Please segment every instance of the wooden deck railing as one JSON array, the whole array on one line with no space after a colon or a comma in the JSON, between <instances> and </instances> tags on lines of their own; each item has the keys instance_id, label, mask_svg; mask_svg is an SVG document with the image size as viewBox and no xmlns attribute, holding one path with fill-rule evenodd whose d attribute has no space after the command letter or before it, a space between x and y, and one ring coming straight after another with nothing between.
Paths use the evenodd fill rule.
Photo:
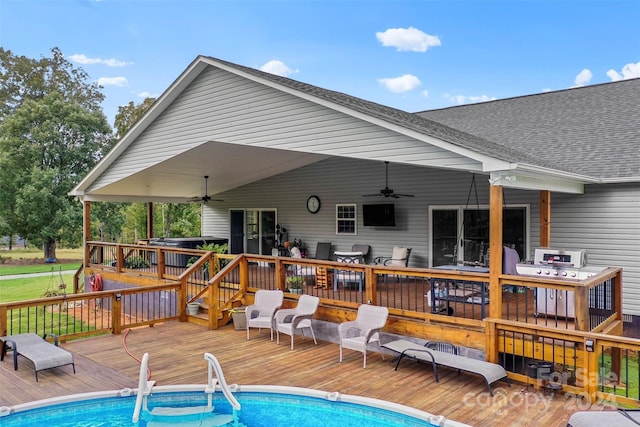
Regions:
<instances>
[{"instance_id":1,"label":"wooden deck railing","mask_svg":"<svg viewBox=\"0 0 640 427\"><path fill-rule=\"evenodd\" d=\"M290 303L299 297L289 287L287 278L299 276L304 279L303 293L320 297L321 305L316 317L333 322L344 321L361 303L388 306L391 316L385 331L435 340L442 340L485 351L488 360L503 364L513 378L525 382L533 382L526 371L529 365L540 362L552 363L565 392L586 396L590 399L605 398L636 404L640 402L638 379L640 340L621 338L622 329L621 300L622 278L620 269L610 268L586 280L572 281L521 276L499 275L498 287L491 287L489 273L382 266L246 254L223 255L205 251L160 247L88 242L85 273L101 271L122 282L137 285L152 279L163 284L5 304L0 304L0 332L12 334L21 332L54 333L70 338L105 332L119 333L122 328L172 319L200 323L213 330L230 321L230 308L253 302L253 294L260 289L282 289ZM543 289L558 292L565 301L570 297L574 298L574 317L560 316L557 311L542 313L535 295ZM199 302L202 309L198 315L187 315L187 302ZM489 294L489 289L500 289L499 295ZM593 353L587 350L587 340L593 344ZM620 381L614 382L608 372L613 372ZM62 315L73 311L74 316Z\"/></svg>"},{"instance_id":2,"label":"wooden deck railing","mask_svg":"<svg viewBox=\"0 0 640 427\"><path fill-rule=\"evenodd\" d=\"M24 333L57 334L63 341L86 336L110 333L118 334L124 329L179 318L179 302L180 286L175 284L112 290L89 293L72 294L17 302L0 303L0 332L1 336Z\"/></svg>"}]
</instances>

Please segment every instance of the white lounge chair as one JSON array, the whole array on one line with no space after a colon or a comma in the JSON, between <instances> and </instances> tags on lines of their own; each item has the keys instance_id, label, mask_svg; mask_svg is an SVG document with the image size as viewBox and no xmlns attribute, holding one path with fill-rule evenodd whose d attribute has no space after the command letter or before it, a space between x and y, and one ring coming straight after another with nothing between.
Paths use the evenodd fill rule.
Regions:
<instances>
[{"instance_id":1,"label":"white lounge chair","mask_svg":"<svg viewBox=\"0 0 640 427\"><path fill-rule=\"evenodd\" d=\"M304 294L299 297L297 307L290 309L281 309L276 312L275 317L276 340L279 345L279 334L283 333L291 336L291 350L293 350L294 344L294 335L297 330L304 336L304 330L308 328L315 343L317 346L317 341L312 326L312 318L318 308L319 302L319 298L314 296Z\"/></svg>"},{"instance_id":2,"label":"white lounge chair","mask_svg":"<svg viewBox=\"0 0 640 427\"><path fill-rule=\"evenodd\" d=\"M359 351L363 353L363 367L366 368L366 364L367 348L369 344L376 344L384 361L384 356L380 348L379 331L385 326L388 315L388 310L386 307L363 304L359 306L357 316L355 320L341 323L338 327L340 350L340 363L343 359L343 348Z\"/></svg>"},{"instance_id":3,"label":"white lounge chair","mask_svg":"<svg viewBox=\"0 0 640 427\"><path fill-rule=\"evenodd\" d=\"M54 345L46 341L47 334L42 338L34 333L25 333L8 336L0 337L2 341L2 347L0 360L4 360L7 351L11 349L13 353L14 370L18 370L18 355L21 355L32 362L34 366L36 382L38 379L38 372L42 370L54 368L72 364L74 375L75 373L75 366L73 356L70 352L58 347L58 337L53 334L48 334L54 338Z\"/></svg>"},{"instance_id":4,"label":"white lounge chair","mask_svg":"<svg viewBox=\"0 0 640 427\"><path fill-rule=\"evenodd\" d=\"M420 361L431 363L433 367L434 375L437 383L439 381L437 367L442 366L478 374L484 378L488 387L491 396L493 396L491 384L497 380L504 379L510 385L509 379L505 369L500 365L480 360L474 359L443 351L427 348L428 343L423 346L411 341L404 339L399 339L383 344L382 347L399 353L395 369L396 371L404 355Z\"/></svg>"},{"instance_id":5,"label":"white lounge chair","mask_svg":"<svg viewBox=\"0 0 640 427\"><path fill-rule=\"evenodd\" d=\"M271 340L273 340L273 322L276 311L282 306L284 295L281 290L258 290L255 295L254 303L245 309L246 321L247 340L250 340L250 328L258 328L259 330L263 328L269 328L271 336Z\"/></svg>"}]
</instances>

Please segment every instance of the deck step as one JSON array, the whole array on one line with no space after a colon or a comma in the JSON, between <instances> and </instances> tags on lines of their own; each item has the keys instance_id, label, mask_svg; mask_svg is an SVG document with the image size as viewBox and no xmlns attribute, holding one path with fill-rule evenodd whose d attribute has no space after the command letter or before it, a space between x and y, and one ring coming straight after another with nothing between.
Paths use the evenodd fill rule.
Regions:
<instances>
[{"instance_id":1,"label":"deck step","mask_svg":"<svg viewBox=\"0 0 640 427\"><path fill-rule=\"evenodd\" d=\"M156 407L151 410L150 413L155 416L169 417L174 416L179 416L199 414L204 414L213 412L213 407L207 406L192 406L190 407Z\"/></svg>"},{"instance_id":2,"label":"deck step","mask_svg":"<svg viewBox=\"0 0 640 427\"><path fill-rule=\"evenodd\" d=\"M146 424L149 427L166 427L170 426L185 427L221 427L227 425L232 425L234 420L233 415L227 414L217 414L212 417L208 417L200 420L188 420L180 421L175 419L151 421Z\"/></svg>"}]
</instances>

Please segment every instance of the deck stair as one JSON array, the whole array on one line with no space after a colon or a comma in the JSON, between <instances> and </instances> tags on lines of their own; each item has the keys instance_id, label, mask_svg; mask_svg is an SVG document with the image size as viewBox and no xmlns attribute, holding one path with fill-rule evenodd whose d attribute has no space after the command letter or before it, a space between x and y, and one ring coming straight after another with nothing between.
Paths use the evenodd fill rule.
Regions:
<instances>
[{"instance_id":1,"label":"deck stair","mask_svg":"<svg viewBox=\"0 0 640 427\"><path fill-rule=\"evenodd\" d=\"M148 398L152 393L155 382L147 380L147 371L149 354L145 352L141 362L138 387L132 422L138 423L141 413L145 414L144 418L148 420L146 425L150 427L177 426L182 427L216 427L227 426L240 427L244 425L238 422L237 412L241 409L241 405L234 397L229 386L226 382L220 365L215 356L207 352L203 355L208 364L208 381L203 392L207 394L207 404L187 407L156 406L149 411L148 404ZM212 397L218 386L233 409L233 414L215 414ZM215 371L216 379L212 378Z\"/></svg>"}]
</instances>

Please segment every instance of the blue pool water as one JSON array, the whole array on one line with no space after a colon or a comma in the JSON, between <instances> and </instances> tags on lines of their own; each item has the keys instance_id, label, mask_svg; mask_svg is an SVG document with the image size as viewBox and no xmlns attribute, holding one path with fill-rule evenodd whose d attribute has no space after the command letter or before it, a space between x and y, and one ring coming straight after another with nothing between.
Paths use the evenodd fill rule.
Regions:
<instances>
[{"instance_id":1,"label":"blue pool water","mask_svg":"<svg viewBox=\"0 0 640 427\"><path fill-rule=\"evenodd\" d=\"M364 405L344 402L335 402L320 398L280 393L243 392L234 394L243 407L238 413L240 422L248 427L274 427L278 426L321 427L336 425L343 427L432 427L430 422L392 411ZM112 427L135 426L131 421L136 396L101 398L61 404L19 412L0 418L0 425L7 427L53 426L60 427L90 427L108 426ZM189 406L206 404L206 399L202 393L187 392L154 394L149 399L149 407L160 406ZM213 400L216 413L231 414L233 410L220 393L216 393ZM146 426L146 421L141 419L138 426Z\"/></svg>"}]
</instances>

